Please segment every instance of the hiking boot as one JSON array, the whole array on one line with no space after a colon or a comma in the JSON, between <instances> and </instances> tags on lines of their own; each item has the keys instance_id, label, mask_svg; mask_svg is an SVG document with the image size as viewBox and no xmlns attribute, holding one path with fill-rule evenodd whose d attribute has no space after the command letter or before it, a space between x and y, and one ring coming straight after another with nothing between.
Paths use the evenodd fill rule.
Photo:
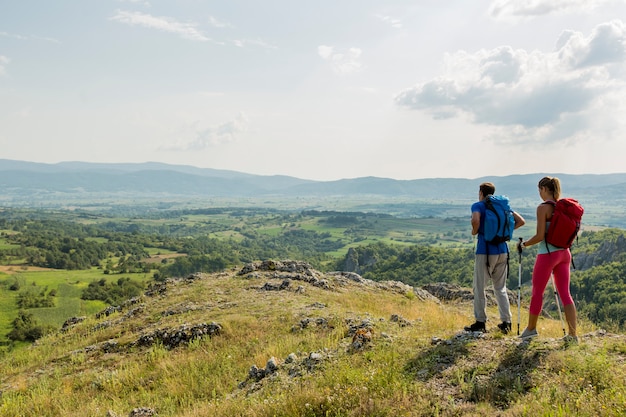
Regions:
<instances>
[{"instance_id":1,"label":"hiking boot","mask_svg":"<svg viewBox=\"0 0 626 417\"><path fill-rule=\"evenodd\" d=\"M509 322L503 321L503 322L497 325L497 326L501 331L505 335L511 332L512 326L513 325Z\"/></svg>"},{"instance_id":2,"label":"hiking boot","mask_svg":"<svg viewBox=\"0 0 626 417\"><path fill-rule=\"evenodd\" d=\"M520 338L524 340L529 340L538 336L538 333L536 329L530 330L527 329L529 328L526 328L519 337Z\"/></svg>"},{"instance_id":3,"label":"hiking boot","mask_svg":"<svg viewBox=\"0 0 626 417\"><path fill-rule=\"evenodd\" d=\"M474 332L486 332L485 322L477 321L469 326L465 326L464 329L465 331Z\"/></svg>"}]
</instances>

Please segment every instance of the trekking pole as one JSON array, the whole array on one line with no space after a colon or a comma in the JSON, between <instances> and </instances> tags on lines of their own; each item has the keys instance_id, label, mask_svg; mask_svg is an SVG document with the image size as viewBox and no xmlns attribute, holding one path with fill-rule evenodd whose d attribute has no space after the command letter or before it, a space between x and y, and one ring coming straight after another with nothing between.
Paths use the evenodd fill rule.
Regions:
<instances>
[{"instance_id":1,"label":"trekking pole","mask_svg":"<svg viewBox=\"0 0 626 417\"><path fill-rule=\"evenodd\" d=\"M517 335L520 335L521 310L521 298L522 266L522 246L523 238L519 236L519 242L517 248L519 255L519 260L518 283L518 294L517 300L518 310L517 331Z\"/></svg>"},{"instance_id":2,"label":"trekking pole","mask_svg":"<svg viewBox=\"0 0 626 417\"><path fill-rule=\"evenodd\" d=\"M559 298L554 278L554 276L552 273L551 278L552 284L553 284L555 299L562 327L562 330L565 337L566 334L565 325L563 319L560 305Z\"/></svg>"}]
</instances>

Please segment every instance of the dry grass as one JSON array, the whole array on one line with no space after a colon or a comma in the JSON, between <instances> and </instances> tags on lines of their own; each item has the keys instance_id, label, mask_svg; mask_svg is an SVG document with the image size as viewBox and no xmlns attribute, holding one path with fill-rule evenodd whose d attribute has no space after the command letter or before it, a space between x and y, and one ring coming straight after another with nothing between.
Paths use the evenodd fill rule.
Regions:
<instances>
[{"instance_id":1,"label":"dry grass","mask_svg":"<svg viewBox=\"0 0 626 417\"><path fill-rule=\"evenodd\" d=\"M626 351L623 335L605 335L584 323L581 330L589 334L577 345L566 350L558 338L562 333L560 321L540 320L540 339L527 343L492 331L479 338L459 330L471 320L471 304L437 304L369 282L360 283L332 276L313 274L329 283L326 289L301 280L306 274L291 274L290 287L277 291L260 290L267 283L280 284L288 274L265 270L245 277L231 271L168 283L164 295L144 296L140 304L128 305L122 312L97 320L92 316L67 332L51 335L30 348L12 352L0 358L1 380L0 416L105 416L109 410L126 417L136 407L151 407L161 416L466 416L484 414L505 416L574 415L620 415L626 413ZM195 339L172 349L159 342L149 346L133 346L140 336L162 329L178 329L185 324L220 323L221 334ZM248 379L250 367L264 368L273 357L279 369L264 378ZM372 339L355 349L352 331L359 326L371 329ZM495 309L490 311L492 322L497 322ZM392 322L392 314L402 319Z\"/></svg>"},{"instance_id":2,"label":"dry grass","mask_svg":"<svg viewBox=\"0 0 626 417\"><path fill-rule=\"evenodd\" d=\"M5 274L10 275L18 273L38 271L50 271L53 269L26 265L0 265L0 272Z\"/></svg>"}]
</instances>

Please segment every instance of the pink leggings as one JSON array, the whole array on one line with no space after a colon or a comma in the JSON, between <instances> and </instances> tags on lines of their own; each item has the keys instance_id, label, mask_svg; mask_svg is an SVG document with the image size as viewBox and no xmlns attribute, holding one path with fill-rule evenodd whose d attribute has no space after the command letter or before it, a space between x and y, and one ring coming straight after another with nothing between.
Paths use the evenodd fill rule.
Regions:
<instances>
[{"instance_id":1,"label":"pink leggings","mask_svg":"<svg viewBox=\"0 0 626 417\"><path fill-rule=\"evenodd\" d=\"M556 287L558 293L564 306L574 303L569 290L570 278L570 269L571 255L570 250L566 249L551 252L546 254L539 254L536 259L532 275L532 293L529 312L534 315L540 315L543 303L543 295L551 274L553 274Z\"/></svg>"}]
</instances>

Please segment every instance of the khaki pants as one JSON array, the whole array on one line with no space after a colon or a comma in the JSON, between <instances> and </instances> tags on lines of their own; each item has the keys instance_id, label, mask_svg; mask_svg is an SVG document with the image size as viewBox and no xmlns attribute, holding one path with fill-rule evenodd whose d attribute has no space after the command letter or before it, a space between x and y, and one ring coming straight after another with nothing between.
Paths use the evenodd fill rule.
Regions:
<instances>
[{"instance_id":1,"label":"khaki pants","mask_svg":"<svg viewBox=\"0 0 626 417\"><path fill-rule=\"evenodd\" d=\"M487 265L487 255L481 254L477 254L475 257L474 280L473 284L474 298L474 314L476 321L487 322L485 289L489 280L493 283L494 291L501 321L512 322L511 310L506 286L507 272L507 253L502 254L489 255L489 268Z\"/></svg>"}]
</instances>

